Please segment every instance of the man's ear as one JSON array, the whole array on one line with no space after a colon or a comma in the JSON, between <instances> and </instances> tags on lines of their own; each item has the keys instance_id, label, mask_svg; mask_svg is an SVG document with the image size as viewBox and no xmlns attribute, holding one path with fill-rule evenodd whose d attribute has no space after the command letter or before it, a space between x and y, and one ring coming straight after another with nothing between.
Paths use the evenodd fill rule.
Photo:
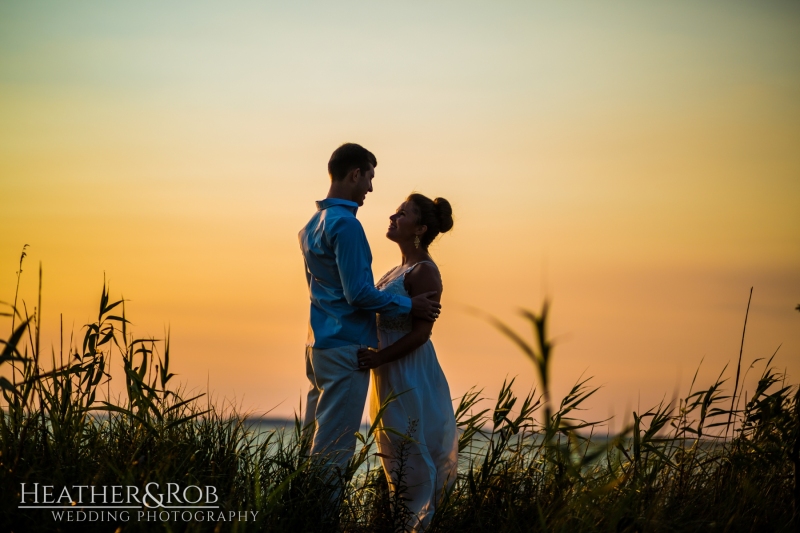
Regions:
<instances>
[{"instance_id":1,"label":"man's ear","mask_svg":"<svg viewBox=\"0 0 800 533\"><path fill-rule=\"evenodd\" d=\"M352 169L346 174L345 181L351 181L355 182L358 181L361 172L359 167L355 167Z\"/></svg>"}]
</instances>

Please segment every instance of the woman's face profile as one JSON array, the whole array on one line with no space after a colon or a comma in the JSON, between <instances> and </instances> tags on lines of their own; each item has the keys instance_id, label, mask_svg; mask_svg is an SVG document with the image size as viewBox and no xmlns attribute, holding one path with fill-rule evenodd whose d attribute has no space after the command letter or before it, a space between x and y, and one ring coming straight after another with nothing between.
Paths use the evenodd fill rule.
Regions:
<instances>
[{"instance_id":1,"label":"woman's face profile","mask_svg":"<svg viewBox=\"0 0 800 533\"><path fill-rule=\"evenodd\" d=\"M390 223L386 235L387 238L395 242L399 242L413 241L417 234L419 215L419 211L416 205L410 201L405 201L397 208L396 212L389 217Z\"/></svg>"}]
</instances>

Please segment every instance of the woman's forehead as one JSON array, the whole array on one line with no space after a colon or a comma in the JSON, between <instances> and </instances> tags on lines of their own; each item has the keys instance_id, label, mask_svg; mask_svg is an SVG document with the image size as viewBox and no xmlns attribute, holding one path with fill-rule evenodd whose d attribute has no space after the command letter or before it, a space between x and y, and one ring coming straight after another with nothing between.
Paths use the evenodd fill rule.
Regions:
<instances>
[{"instance_id":1,"label":"woman's forehead","mask_svg":"<svg viewBox=\"0 0 800 533\"><path fill-rule=\"evenodd\" d=\"M418 209L416 205L413 201L407 200L406 200L398 207L398 211L403 210L409 211L418 212Z\"/></svg>"}]
</instances>

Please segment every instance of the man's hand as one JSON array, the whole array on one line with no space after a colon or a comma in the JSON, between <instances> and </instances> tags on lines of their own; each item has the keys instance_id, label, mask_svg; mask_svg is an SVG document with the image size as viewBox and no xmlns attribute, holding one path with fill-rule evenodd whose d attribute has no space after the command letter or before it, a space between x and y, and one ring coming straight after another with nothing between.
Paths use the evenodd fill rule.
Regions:
<instances>
[{"instance_id":1,"label":"man's hand","mask_svg":"<svg viewBox=\"0 0 800 533\"><path fill-rule=\"evenodd\" d=\"M384 363L383 359L378 351L371 348L360 348L357 353L358 359L358 366L359 370L367 370L375 368Z\"/></svg>"},{"instance_id":2,"label":"man's hand","mask_svg":"<svg viewBox=\"0 0 800 533\"><path fill-rule=\"evenodd\" d=\"M411 313L414 317L432 322L436 320L440 314L441 304L432 298L439 293L436 291L430 291L418 295L412 298L412 306Z\"/></svg>"}]
</instances>

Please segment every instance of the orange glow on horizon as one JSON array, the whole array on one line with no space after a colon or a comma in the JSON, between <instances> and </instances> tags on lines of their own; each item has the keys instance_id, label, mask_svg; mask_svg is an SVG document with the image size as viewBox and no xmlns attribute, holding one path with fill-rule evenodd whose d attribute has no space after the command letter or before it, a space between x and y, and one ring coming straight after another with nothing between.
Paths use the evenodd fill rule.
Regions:
<instances>
[{"instance_id":1,"label":"orange glow on horizon","mask_svg":"<svg viewBox=\"0 0 800 533\"><path fill-rule=\"evenodd\" d=\"M32 309L39 261L44 268L43 341L58 353L59 317L75 336L95 312L104 274L115 297L124 296L137 334L159 337L171 329L173 369L192 390L209 386L217 398L233 398L247 411L290 416L306 391L303 354L309 304L296 235L328 188L325 165L332 150L344 141L359 142L377 154L375 190L358 213L373 249L375 279L398 262L396 246L384 238L387 217L412 190L453 203L456 226L431 249L444 274L443 314L432 337L454 395L476 385L492 396L506 376L518 376L519 393L534 385L534 369L509 341L465 309L474 305L524 329L514 310L552 299L552 330L557 342L553 371L556 396L585 372L605 387L589 406L598 418L684 390L703 357L699 379L709 379L737 358L748 291L755 286L745 346L746 362L779 351L775 362L795 384L800 373L800 199L800 55L798 6L715 5L673 6L513 3L472 7L344 5L335 10L318 1L294 6L112 6L91 3L41 10L30 4L0 6L0 301L12 301L20 249L30 243L20 293ZM342 35L342 23L369 30Z\"/></svg>"}]
</instances>

